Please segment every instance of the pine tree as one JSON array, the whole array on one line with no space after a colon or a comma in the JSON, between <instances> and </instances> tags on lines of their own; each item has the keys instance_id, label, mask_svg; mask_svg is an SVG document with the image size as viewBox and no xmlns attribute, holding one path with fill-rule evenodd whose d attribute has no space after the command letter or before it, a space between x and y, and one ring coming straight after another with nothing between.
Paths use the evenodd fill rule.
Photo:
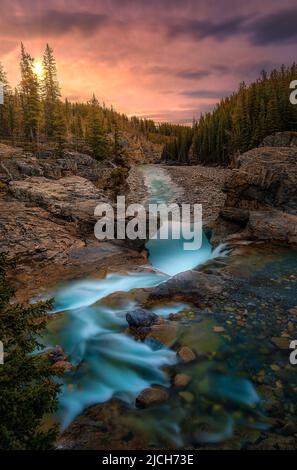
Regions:
<instances>
[{"instance_id":1,"label":"pine tree","mask_svg":"<svg viewBox=\"0 0 297 470\"><path fill-rule=\"evenodd\" d=\"M6 73L1 63L0 64L0 82L2 87L3 97L3 102L0 106L0 137L6 139L11 138L11 130L10 126L9 119L10 106L12 98L12 93L8 82Z\"/></svg>"},{"instance_id":2,"label":"pine tree","mask_svg":"<svg viewBox=\"0 0 297 470\"><path fill-rule=\"evenodd\" d=\"M36 354L36 350L40 347L37 337L45 327L48 310L51 306L51 302L40 302L25 306L10 303L10 299L13 294L13 290L7 283L6 272L8 265L7 257L0 253L0 323L1 339L4 349L4 364L0 365L0 449L32 450L52 448L58 430L54 427L43 431L40 426L46 413L52 413L56 410L59 387L53 380L53 371L49 363L40 355Z\"/></svg>"},{"instance_id":3,"label":"pine tree","mask_svg":"<svg viewBox=\"0 0 297 470\"><path fill-rule=\"evenodd\" d=\"M106 155L107 146L105 136L102 120L100 115L99 104L94 94L89 104L88 122L87 123L86 135L87 141L91 148L94 157L98 160L102 160Z\"/></svg>"},{"instance_id":4,"label":"pine tree","mask_svg":"<svg viewBox=\"0 0 297 470\"><path fill-rule=\"evenodd\" d=\"M37 140L39 135L40 113L39 83L33 69L34 59L25 50L23 44L21 44L21 60L20 64L21 72L21 82L20 86L23 115L23 129L25 137L33 142Z\"/></svg>"},{"instance_id":5,"label":"pine tree","mask_svg":"<svg viewBox=\"0 0 297 470\"><path fill-rule=\"evenodd\" d=\"M48 139L52 139L54 135L60 132L58 127L61 123L60 110L59 102L61 95L60 87L58 82L56 62L53 54L53 50L47 43L43 58L43 75L41 89L41 95L43 100L44 110L44 128L45 134Z\"/></svg>"},{"instance_id":6,"label":"pine tree","mask_svg":"<svg viewBox=\"0 0 297 470\"><path fill-rule=\"evenodd\" d=\"M127 155L123 145L121 141L120 140L120 136L118 127L116 123L114 125L113 147L113 155L114 161L117 165L121 165L125 166L127 159Z\"/></svg>"},{"instance_id":7,"label":"pine tree","mask_svg":"<svg viewBox=\"0 0 297 470\"><path fill-rule=\"evenodd\" d=\"M63 145L66 141L66 124L65 117L63 112L62 103L57 102L56 104L55 111L54 120L55 118L53 129L53 133L52 137L57 147L57 151L60 156L62 155L63 151Z\"/></svg>"}]
</instances>

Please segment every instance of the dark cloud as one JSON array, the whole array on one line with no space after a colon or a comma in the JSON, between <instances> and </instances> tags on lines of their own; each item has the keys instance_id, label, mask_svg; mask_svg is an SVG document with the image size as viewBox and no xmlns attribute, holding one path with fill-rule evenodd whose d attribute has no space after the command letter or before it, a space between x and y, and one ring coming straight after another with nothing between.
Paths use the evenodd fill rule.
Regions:
<instances>
[{"instance_id":1,"label":"dark cloud","mask_svg":"<svg viewBox=\"0 0 297 470\"><path fill-rule=\"evenodd\" d=\"M21 16L10 16L8 19L4 17L0 23L2 32L6 34L19 35L27 37L55 35L60 35L65 34L73 30L77 30L85 35L90 35L96 31L99 28L109 23L109 17L104 14L98 14L87 12L76 12L56 10L49 10L37 15L25 14Z\"/></svg>"},{"instance_id":2,"label":"dark cloud","mask_svg":"<svg viewBox=\"0 0 297 470\"><path fill-rule=\"evenodd\" d=\"M229 90L184 90L186 91L182 91L179 93L186 97L195 98L199 98L218 99L230 95L232 92Z\"/></svg>"},{"instance_id":3,"label":"dark cloud","mask_svg":"<svg viewBox=\"0 0 297 470\"><path fill-rule=\"evenodd\" d=\"M297 8L295 8L266 15L246 26L246 30L250 32L250 37L253 44L259 46L265 46L273 44L277 44L293 42L297 42Z\"/></svg>"},{"instance_id":4,"label":"dark cloud","mask_svg":"<svg viewBox=\"0 0 297 470\"><path fill-rule=\"evenodd\" d=\"M193 40L199 40L208 38L212 38L218 41L225 40L240 35L246 35L252 45L261 46L265 46L275 44L292 43L297 41L297 8L292 8L262 15L257 17L254 15L237 15L221 21L215 22L208 20L201 21L201 20L185 18L181 20L173 20L168 27L168 35L172 38L177 38L181 36L188 37Z\"/></svg>"},{"instance_id":5,"label":"dark cloud","mask_svg":"<svg viewBox=\"0 0 297 470\"><path fill-rule=\"evenodd\" d=\"M206 77L211 74L211 70L201 69L180 69L180 66L173 67L171 66L167 66L153 65L155 66L146 67L144 70L145 73L152 75L160 75L165 76L163 75L173 76L179 78L187 79L192 80L198 80ZM136 72L136 67L135 70Z\"/></svg>"},{"instance_id":6,"label":"dark cloud","mask_svg":"<svg viewBox=\"0 0 297 470\"><path fill-rule=\"evenodd\" d=\"M204 39L210 37L219 40L225 40L242 32L242 29L249 17L238 15L233 17L216 23L208 20L203 21L192 19L185 19L174 22L169 26L169 36L173 38L181 36L187 36L195 40Z\"/></svg>"},{"instance_id":7,"label":"dark cloud","mask_svg":"<svg viewBox=\"0 0 297 470\"><path fill-rule=\"evenodd\" d=\"M181 78L192 80L198 80L206 77L210 75L210 70L193 70L187 69L189 70L181 70L176 72L175 75L176 77Z\"/></svg>"}]
</instances>

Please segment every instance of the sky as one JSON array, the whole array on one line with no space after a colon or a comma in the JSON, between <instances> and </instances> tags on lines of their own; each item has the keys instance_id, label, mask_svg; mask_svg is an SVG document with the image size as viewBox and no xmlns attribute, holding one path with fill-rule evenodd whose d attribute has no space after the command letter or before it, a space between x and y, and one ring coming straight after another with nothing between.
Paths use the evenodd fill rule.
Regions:
<instances>
[{"instance_id":1,"label":"sky","mask_svg":"<svg viewBox=\"0 0 297 470\"><path fill-rule=\"evenodd\" d=\"M19 82L20 41L36 60L40 62L46 42L54 49L63 96L73 100L88 100L93 93L103 102L126 114L148 117L160 122L165 121L186 124L199 117L201 112L210 111L219 99L235 91L241 81L249 82L255 79L263 68L269 70L282 64L289 65L296 59L297 31L297 0L178 0L13 0L0 0L0 59L7 72L10 83L14 86Z\"/></svg>"}]
</instances>

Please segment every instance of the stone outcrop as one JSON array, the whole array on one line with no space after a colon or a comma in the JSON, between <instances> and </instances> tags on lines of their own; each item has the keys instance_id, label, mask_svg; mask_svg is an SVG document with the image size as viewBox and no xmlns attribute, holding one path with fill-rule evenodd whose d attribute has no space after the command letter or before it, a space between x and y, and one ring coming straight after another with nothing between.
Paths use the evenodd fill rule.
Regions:
<instances>
[{"instance_id":1,"label":"stone outcrop","mask_svg":"<svg viewBox=\"0 0 297 470\"><path fill-rule=\"evenodd\" d=\"M94 186L92 182L79 176L71 176L56 180L52 180L42 177L33 177L25 180L13 181L9 184L10 190L16 199L43 208L53 215L78 224L79 228L82 232L93 231L96 220L94 216L94 208L101 202L107 202L102 192Z\"/></svg>"},{"instance_id":2,"label":"stone outcrop","mask_svg":"<svg viewBox=\"0 0 297 470\"><path fill-rule=\"evenodd\" d=\"M71 249L83 247L86 244L76 236L73 226L66 228L64 224L58 222L52 218L48 212L39 207L29 207L22 202L18 201L8 201L4 199L0 199L0 210L1 214L0 223L0 250L4 252L8 252L10 256L17 257L20 264L45 263L54 263L61 264L65 263L68 257L68 253Z\"/></svg>"},{"instance_id":3,"label":"stone outcrop","mask_svg":"<svg viewBox=\"0 0 297 470\"><path fill-rule=\"evenodd\" d=\"M266 240L290 243L297 243L297 147L293 146L287 147L259 147L242 154L237 158L236 167L225 183L224 190L226 197L225 205L214 225L212 239L213 243L235 239Z\"/></svg>"},{"instance_id":4,"label":"stone outcrop","mask_svg":"<svg viewBox=\"0 0 297 470\"><path fill-rule=\"evenodd\" d=\"M224 279L218 276L196 270L188 270L190 271L183 272L172 277L167 281L155 287L149 297L148 302L165 299L169 299L182 300L186 299L198 305L205 302L214 296L221 293L225 284Z\"/></svg>"},{"instance_id":5,"label":"stone outcrop","mask_svg":"<svg viewBox=\"0 0 297 470\"><path fill-rule=\"evenodd\" d=\"M18 299L22 301L40 291L43 286L55 283L57 279L66 278L84 273L97 272L109 265L134 264L139 257L143 261L143 256L134 250L130 250L125 241L117 246L113 243L98 241L94 236L94 228L97 218L94 217L94 209L99 203L110 202L110 196L105 187L112 173L118 167L112 161L100 162L88 155L74 151L64 151L61 158L52 149L45 149L34 152L26 152L22 149L0 144L0 251L7 252L16 262L16 268L10 271L17 290Z\"/></svg>"},{"instance_id":6,"label":"stone outcrop","mask_svg":"<svg viewBox=\"0 0 297 470\"><path fill-rule=\"evenodd\" d=\"M297 146L297 133L295 132L277 132L273 134L266 137L263 141L261 145L262 146L267 147L265 146L274 147L282 147L293 146Z\"/></svg>"},{"instance_id":7,"label":"stone outcrop","mask_svg":"<svg viewBox=\"0 0 297 470\"><path fill-rule=\"evenodd\" d=\"M62 157L56 156L54 152L50 151L24 152L20 149L4 146L0 146L0 181L7 183L12 180L21 180L35 176L50 179L57 179L73 175L80 176L89 180L99 186L103 186L105 181L108 177L112 168L109 164L96 161L95 159L88 155L77 152L64 152Z\"/></svg>"}]
</instances>

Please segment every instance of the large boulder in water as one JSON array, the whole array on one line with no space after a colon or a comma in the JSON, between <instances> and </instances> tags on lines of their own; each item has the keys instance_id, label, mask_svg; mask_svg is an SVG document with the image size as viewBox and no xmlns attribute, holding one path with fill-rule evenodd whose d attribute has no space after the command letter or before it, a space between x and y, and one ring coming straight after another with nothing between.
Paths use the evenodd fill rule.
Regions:
<instances>
[{"instance_id":1,"label":"large boulder in water","mask_svg":"<svg viewBox=\"0 0 297 470\"><path fill-rule=\"evenodd\" d=\"M154 314L154 313L147 310L140 308L138 308L134 310L133 311L126 314L126 319L130 327L136 328L143 327L149 327L156 322L158 316Z\"/></svg>"}]
</instances>

